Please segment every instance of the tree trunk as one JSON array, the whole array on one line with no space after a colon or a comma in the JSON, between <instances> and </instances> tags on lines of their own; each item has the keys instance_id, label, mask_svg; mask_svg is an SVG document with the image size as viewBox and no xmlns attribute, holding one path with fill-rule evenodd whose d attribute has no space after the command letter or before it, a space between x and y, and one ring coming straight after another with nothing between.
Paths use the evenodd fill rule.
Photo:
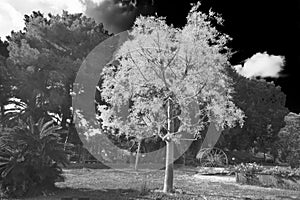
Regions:
<instances>
[{"instance_id":1,"label":"tree trunk","mask_svg":"<svg viewBox=\"0 0 300 200\"><path fill-rule=\"evenodd\" d=\"M141 143L141 141L138 142L138 147L136 155L135 164L135 171L139 170L138 169L138 165L140 153Z\"/></svg>"},{"instance_id":2,"label":"tree trunk","mask_svg":"<svg viewBox=\"0 0 300 200\"><path fill-rule=\"evenodd\" d=\"M173 192L173 182L174 158L174 142L172 138L170 137L169 136L166 140L166 162L165 171L164 186L163 191L164 193L168 193ZM167 110L168 114L168 133L166 134L170 134L174 132L174 127L172 111L172 101L170 97L168 100Z\"/></svg>"},{"instance_id":3,"label":"tree trunk","mask_svg":"<svg viewBox=\"0 0 300 200\"><path fill-rule=\"evenodd\" d=\"M174 158L174 143L171 139L170 141L167 141L166 148L166 164L165 171L164 186L163 191L164 193L168 193L173 192L173 172L174 168L173 164Z\"/></svg>"}]
</instances>

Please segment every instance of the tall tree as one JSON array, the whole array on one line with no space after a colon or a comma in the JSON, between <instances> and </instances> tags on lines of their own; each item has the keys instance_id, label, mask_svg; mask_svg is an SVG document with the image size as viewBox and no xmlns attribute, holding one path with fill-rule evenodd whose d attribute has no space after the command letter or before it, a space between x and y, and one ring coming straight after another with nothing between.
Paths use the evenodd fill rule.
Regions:
<instances>
[{"instance_id":1,"label":"tall tree","mask_svg":"<svg viewBox=\"0 0 300 200\"><path fill-rule=\"evenodd\" d=\"M14 70L15 88L16 88L15 97L19 99L23 104L25 112L33 117L36 122L39 118L45 115L49 117L49 113L53 113L63 128L73 126L73 120L71 108L71 94L76 73L87 54L99 43L109 37L108 33L103 28L103 24L98 24L92 19L80 14L70 14L64 10L63 15L56 15L48 14L48 18L39 12L34 12L29 16L25 14L25 27L23 32L13 32L9 38L9 54L10 68Z\"/></svg>"},{"instance_id":2,"label":"tall tree","mask_svg":"<svg viewBox=\"0 0 300 200\"><path fill-rule=\"evenodd\" d=\"M105 72L101 95L110 106L103 105L99 107L104 125L115 127L129 135L149 135L158 134L166 143L166 162L164 186L163 192L173 192L173 177L174 143L182 133L187 132L195 135L205 126L206 122L214 120L221 128L234 126L238 123L243 124L243 112L234 105L231 94L233 90L230 79L224 70L229 64L228 60L229 54L226 44L228 36L219 32L212 26L211 19L221 23L221 18L211 11L208 15L198 11L200 4L196 4L191 10L187 17L187 24L180 30L167 25L164 18L146 17L138 18L130 34L131 39L123 44L117 54L120 65L118 69L107 68ZM120 106L127 105L130 100L132 103L129 115L122 115ZM206 116L210 119L206 121L200 116ZM204 109L199 109L199 105L205 105ZM181 121L175 124L175 120ZM162 129L166 130L164 135Z\"/></svg>"},{"instance_id":3,"label":"tall tree","mask_svg":"<svg viewBox=\"0 0 300 200\"><path fill-rule=\"evenodd\" d=\"M0 38L0 121L4 116L4 109L5 105L7 105L9 98L11 94L11 81L10 74L7 68L6 60L8 56L8 52L7 48L8 46L8 42L6 41L3 42Z\"/></svg>"},{"instance_id":4,"label":"tall tree","mask_svg":"<svg viewBox=\"0 0 300 200\"><path fill-rule=\"evenodd\" d=\"M293 167L299 167L300 165L300 114L298 114L290 112L290 113L285 116L285 119L286 125L280 130L279 135L280 140L277 142L280 152L280 157L282 161L287 162Z\"/></svg>"},{"instance_id":5,"label":"tall tree","mask_svg":"<svg viewBox=\"0 0 300 200\"><path fill-rule=\"evenodd\" d=\"M279 139L278 134L281 128L285 126L284 117L288 113L288 109L285 107L286 95L282 92L280 87L271 82L268 82L262 79L249 79L237 74L232 68L227 70L234 81L234 87L236 92L233 96L233 100L237 106L239 106L245 113L246 117L243 128L236 127L225 131L223 133L225 140L224 146L230 149L247 150L251 148L255 148L260 151L265 152L269 150L276 156L276 146L272 145Z\"/></svg>"}]
</instances>

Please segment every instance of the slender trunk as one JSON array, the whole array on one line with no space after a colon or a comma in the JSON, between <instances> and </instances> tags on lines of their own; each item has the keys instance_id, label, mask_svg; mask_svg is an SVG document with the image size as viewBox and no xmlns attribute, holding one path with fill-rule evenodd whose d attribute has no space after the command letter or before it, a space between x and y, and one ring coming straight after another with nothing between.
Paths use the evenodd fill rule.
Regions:
<instances>
[{"instance_id":1,"label":"slender trunk","mask_svg":"<svg viewBox=\"0 0 300 200\"><path fill-rule=\"evenodd\" d=\"M64 150L65 152L66 148L68 141L69 137L69 133L68 131L64 144Z\"/></svg>"},{"instance_id":2,"label":"slender trunk","mask_svg":"<svg viewBox=\"0 0 300 200\"><path fill-rule=\"evenodd\" d=\"M164 193L168 193L173 192L173 185L174 167L173 163L174 159L174 142L172 141L167 141L166 148L166 166L165 171L164 186L163 191Z\"/></svg>"},{"instance_id":3,"label":"slender trunk","mask_svg":"<svg viewBox=\"0 0 300 200\"><path fill-rule=\"evenodd\" d=\"M139 140L138 143L138 147L136 155L135 164L135 169L137 172L138 168L138 165L140 153L141 144L141 140Z\"/></svg>"},{"instance_id":4,"label":"slender trunk","mask_svg":"<svg viewBox=\"0 0 300 200\"><path fill-rule=\"evenodd\" d=\"M163 191L164 193L168 193L173 192L173 179L174 163L173 165L174 159L174 142L171 137L166 139L166 162L165 171L164 186ZM172 103L170 97L168 100L167 110L168 112L168 134L170 134L174 132L174 126L172 118Z\"/></svg>"}]
</instances>

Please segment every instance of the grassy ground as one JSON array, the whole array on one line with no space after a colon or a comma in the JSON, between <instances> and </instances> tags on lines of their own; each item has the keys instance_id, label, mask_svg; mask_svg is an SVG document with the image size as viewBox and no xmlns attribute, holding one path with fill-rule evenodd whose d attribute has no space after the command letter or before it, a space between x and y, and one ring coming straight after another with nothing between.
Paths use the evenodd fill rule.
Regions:
<instances>
[{"instance_id":1,"label":"grassy ground","mask_svg":"<svg viewBox=\"0 0 300 200\"><path fill-rule=\"evenodd\" d=\"M242 185L236 184L234 176L208 176L200 175L190 171L175 170L175 176L174 185L176 190L175 194L169 195L163 194L159 191L163 186L164 171L147 171L148 173L144 170L140 173L136 173L132 171L119 171L111 169L69 169L65 170L66 182L57 183L59 190L51 195L32 198L29 200L55 200L65 198L85 198L91 200L121 200L126 199L139 200L166 200L173 199L215 200L231 200L252 200L264 199L273 200L287 199L300 200L300 191L285 190Z\"/></svg>"}]
</instances>

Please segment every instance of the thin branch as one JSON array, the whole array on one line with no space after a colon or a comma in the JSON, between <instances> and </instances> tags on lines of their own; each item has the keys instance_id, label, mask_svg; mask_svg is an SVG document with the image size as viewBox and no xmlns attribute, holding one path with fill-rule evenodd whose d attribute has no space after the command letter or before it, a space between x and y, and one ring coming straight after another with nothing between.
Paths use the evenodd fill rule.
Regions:
<instances>
[{"instance_id":1,"label":"thin branch","mask_svg":"<svg viewBox=\"0 0 300 200\"><path fill-rule=\"evenodd\" d=\"M194 139L182 138L184 139L180 138L179 140L183 140L192 141L196 141L198 139Z\"/></svg>"},{"instance_id":2,"label":"thin branch","mask_svg":"<svg viewBox=\"0 0 300 200\"><path fill-rule=\"evenodd\" d=\"M165 68L169 67L174 75L176 79L176 77L177 77L175 72L171 69L170 65L172 61L173 61L179 50L177 49L176 53L174 53L173 57L171 59L165 67ZM153 41L157 44L159 51L159 53L163 53L162 52L160 45L160 39L158 31L157 33L157 41L155 40ZM162 70L162 72L166 71L164 70ZM161 67L161 68L163 69L163 67ZM160 65L161 66L161 62Z\"/></svg>"},{"instance_id":3,"label":"thin branch","mask_svg":"<svg viewBox=\"0 0 300 200\"><path fill-rule=\"evenodd\" d=\"M160 45L160 39L158 31L157 33L157 41L154 40L156 39L152 40L157 44L159 51L160 54L162 51Z\"/></svg>"},{"instance_id":4,"label":"thin branch","mask_svg":"<svg viewBox=\"0 0 300 200\"><path fill-rule=\"evenodd\" d=\"M148 58L145 52L146 50L147 52L147 50L142 47L141 46L142 51L144 54L143 56L140 52L140 55L145 57L146 58L148 62L150 62L154 64L160 68L162 72L162 78L159 74L155 69L155 68L150 65L149 66L155 73L158 78L162 80L167 88L169 88L169 84L166 81L164 71L159 64L156 63L152 60L155 60L155 58L153 58L149 52L148 53L151 59Z\"/></svg>"},{"instance_id":5,"label":"thin branch","mask_svg":"<svg viewBox=\"0 0 300 200\"><path fill-rule=\"evenodd\" d=\"M169 61L167 65L166 64L166 69L168 66L173 74L174 74L175 78L176 80L177 78L176 74L171 67L171 65L170 65L173 60L174 60L176 56L179 51L178 48L172 57Z\"/></svg>"},{"instance_id":6,"label":"thin branch","mask_svg":"<svg viewBox=\"0 0 300 200\"><path fill-rule=\"evenodd\" d=\"M168 83L166 81L165 75L165 71L162 71L162 79L166 87L169 88L170 87Z\"/></svg>"},{"instance_id":7,"label":"thin branch","mask_svg":"<svg viewBox=\"0 0 300 200\"><path fill-rule=\"evenodd\" d=\"M173 136L179 133L177 130L176 132L170 133L168 133L161 138L163 141L169 141L169 139L168 138Z\"/></svg>"},{"instance_id":8,"label":"thin branch","mask_svg":"<svg viewBox=\"0 0 300 200\"><path fill-rule=\"evenodd\" d=\"M173 116L170 120L175 120L173 119L179 118L177 117L181 115L175 115L177 116Z\"/></svg>"},{"instance_id":9,"label":"thin branch","mask_svg":"<svg viewBox=\"0 0 300 200\"><path fill-rule=\"evenodd\" d=\"M140 51L139 53L141 57L142 56L147 59L147 61L156 65L158 64L156 63L150 59L152 58L152 59L154 58L149 55L151 58L148 58L145 52L146 51L143 47L141 48L143 53L142 55ZM155 72L156 76L161 79L160 75L158 73L155 69L156 68L153 68L150 64L151 69Z\"/></svg>"},{"instance_id":10,"label":"thin branch","mask_svg":"<svg viewBox=\"0 0 300 200\"><path fill-rule=\"evenodd\" d=\"M192 59L187 57L187 53L186 52L185 59L185 66L186 66L185 70L181 79L181 81L187 76L188 72L189 69L191 65L190 64L191 60Z\"/></svg>"},{"instance_id":11,"label":"thin branch","mask_svg":"<svg viewBox=\"0 0 300 200\"><path fill-rule=\"evenodd\" d=\"M206 85L207 83L207 81L205 81L205 82L195 95L193 95L189 97L185 97L184 99L188 99L196 97L200 94Z\"/></svg>"},{"instance_id":12,"label":"thin branch","mask_svg":"<svg viewBox=\"0 0 300 200\"><path fill-rule=\"evenodd\" d=\"M142 76L146 82L149 82L148 79L147 80L144 74L143 74L140 68L136 63L132 57L130 53L130 58L139 71Z\"/></svg>"},{"instance_id":13,"label":"thin branch","mask_svg":"<svg viewBox=\"0 0 300 200\"><path fill-rule=\"evenodd\" d=\"M196 125L194 124L197 124L204 120L204 118L207 116L203 115L205 116L200 117L198 121L197 122L193 124L187 124L189 123L185 122L184 121L179 115L178 118L185 126L191 127Z\"/></svg>"}]
</instances>

